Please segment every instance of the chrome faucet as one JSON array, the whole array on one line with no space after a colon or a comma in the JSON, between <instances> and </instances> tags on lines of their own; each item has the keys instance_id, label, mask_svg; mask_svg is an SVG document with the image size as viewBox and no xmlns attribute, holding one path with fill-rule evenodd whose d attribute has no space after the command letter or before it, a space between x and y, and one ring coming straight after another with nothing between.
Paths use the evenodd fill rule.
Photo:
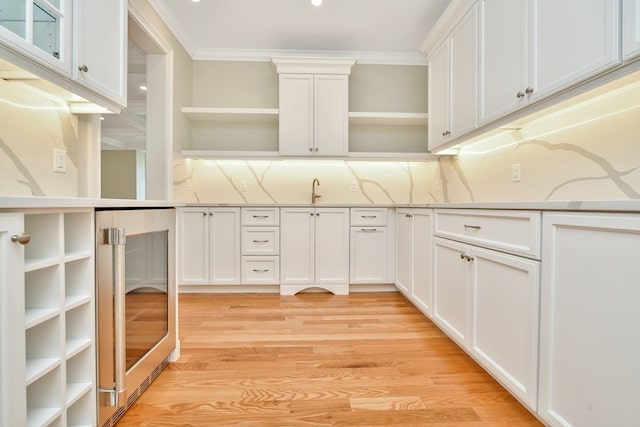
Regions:
<instances>
[{"instance_id":1,"label":"chrome faucet","mask_svg":"<svg viewBox=\"0 0 640 427\"><path fill-rule=\"evenodd\" d=\"M315 177L312 183L312 188L311 203L314 204L316 203L316 199L320 198L322 196L320 195L315 193L316 187L316 183L319 187L320 183L319 180L316 178Z\"/></svg>"}]
</instances>

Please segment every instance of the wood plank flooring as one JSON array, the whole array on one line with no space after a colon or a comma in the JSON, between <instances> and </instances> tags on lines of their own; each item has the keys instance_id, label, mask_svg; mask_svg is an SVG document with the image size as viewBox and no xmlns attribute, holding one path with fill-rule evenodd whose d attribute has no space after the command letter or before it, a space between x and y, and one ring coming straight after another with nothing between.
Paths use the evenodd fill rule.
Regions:
<instances>
[{"instance_id":1,"label":"wood plank flooring","mask_svg":"<svg viewBox=\"0 0 640 427\"><path fill-rule=\"evenodd\" d=\"M422 426L429 425L477 427L499 426L520 427L541 425L535 418L399 293L359 293L348 296L335 296L324 293L307 293L294 296L181 294L179 312L182 355L179 361L168 366L118 423L118 427L137 426L398 426Z\"/></svg>"}]
</instances>

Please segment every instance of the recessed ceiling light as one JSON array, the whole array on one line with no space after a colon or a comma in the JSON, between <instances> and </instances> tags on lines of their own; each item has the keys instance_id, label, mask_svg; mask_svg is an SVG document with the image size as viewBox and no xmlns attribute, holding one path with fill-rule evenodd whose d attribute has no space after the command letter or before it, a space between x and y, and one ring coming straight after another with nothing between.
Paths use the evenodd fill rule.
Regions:
<instances>
[{"instance_id":1,"label":"recessed ceiling light","mask_svg":"<svg viewBox=\"0 0 640 427\"><path fill-rule=\"evenodd\" d=\"M201 2L199 1L201 0L192 0L192 2L197 3Z\"/></svg>"},{"instance_id":2,"label":"recessed ceiling light","mask_svg":"<svg viewBox=\"0 0 640 427\"><path fill-rule=\"evenodd\" d=\"M147 87L148 86L142 85L138 87L140 88L139 89L143 91L147 91Z\"/></svg>"},{"instance_id":3,"label":"recessed ceiling light","mask_svg":"<svg viewBox=\"0 0 640 427\"><path fill-rule=\"evenodd\" d=\"M312 5L317 6L321 6L323 2L323 0L311 0Z\"/></svg>"}]
</instances>

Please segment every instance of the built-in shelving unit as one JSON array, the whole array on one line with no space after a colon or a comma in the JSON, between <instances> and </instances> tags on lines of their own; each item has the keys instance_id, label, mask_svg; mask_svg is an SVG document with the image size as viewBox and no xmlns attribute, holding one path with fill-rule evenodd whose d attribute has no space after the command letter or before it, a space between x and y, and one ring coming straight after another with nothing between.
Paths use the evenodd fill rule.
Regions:
<instances>
[{"instance_id":1,"label":"built-in shelving unit","mask_svg":"<svg viewBox=\"0 0 640 427\"><path fill-rule=\"evenodd\" d=\"M349 124L355 124L378 125L415 126L427 126L428 118L428 113L404 113L382 112L349 112Z\"/></svg>"},{"instance_id":2,"label":"built-in shelving unit","mask_svg":"<svg viewBox=\"0 0 640 427\"><path fill-rule=\"evenodd\" d=\"M31 236L30 242L24 246L24 257L13 261L24 266L23 291L15 293L15 301L0 301L4 305L22 306L10 352L2 352L11 366L24 374L23 384L11 384L16 395L2 396L4 404L12 411L12 422L28 426L60 426L95 425L96 370L94 284L94 217L92 209L75 209L66 211L40 210L27 210L23 212L24 231Z\"/></svg>"},{"instance_id":3,"label":"built-in shelving unit","mask_svg":"<svg viewBox=\"0 0 640 427\"><path fill-rule=\"evenodd\" d=\"M183 107L182 111L187 117L193 121L217 121L222 122L226 121L237 122L278 122L279 112L277 108L225 108L203 107Z\"/></svg>"}]
</instances>

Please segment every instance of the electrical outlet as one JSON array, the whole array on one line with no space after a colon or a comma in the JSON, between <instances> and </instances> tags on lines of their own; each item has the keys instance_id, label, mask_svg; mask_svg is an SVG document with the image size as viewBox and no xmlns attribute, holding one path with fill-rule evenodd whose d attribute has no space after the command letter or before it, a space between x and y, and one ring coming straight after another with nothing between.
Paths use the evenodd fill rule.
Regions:
<instances>
[{"instance_id":1,"label":"electrical outlet","mask_svg":"<svg viewBox=\"0 0 640 427\"><path fill-rule=\"evenodd\" d=\"M522 178L521 172L521 164L519 163L514 163L512 166L512 182L520 182Z\"/></svg>"},{"instance_id":2,"label":"electrical outlet","mask_svg":"<svg viewBox=\"0 0 640 427\"><path fill-rule=\"evenodd\" d=\"M358 182L354 180L351 181L350 190L353 192L357 192L358 190Z\"/></svg>"},{"instance_id":3,"label":"electrical outlet","mask_svg":"<svg viewBox=\"0 0 640 427\"><path fill-rule=\"evenodd\" d=\"M66 173L66 157L67 151L53 148L53 171L57 173Z\"/></svg>"},{"instance_id":4,"label":"electrical outlet","mask_svg":"<svg viewBox=\"0 0 640 427\"><path fill-rule=\"evenodd\" d=\"M240 180L239 183L239 187L240 191L247 191L247 181L245 180Z\"/></svg>"}]
</instances>

